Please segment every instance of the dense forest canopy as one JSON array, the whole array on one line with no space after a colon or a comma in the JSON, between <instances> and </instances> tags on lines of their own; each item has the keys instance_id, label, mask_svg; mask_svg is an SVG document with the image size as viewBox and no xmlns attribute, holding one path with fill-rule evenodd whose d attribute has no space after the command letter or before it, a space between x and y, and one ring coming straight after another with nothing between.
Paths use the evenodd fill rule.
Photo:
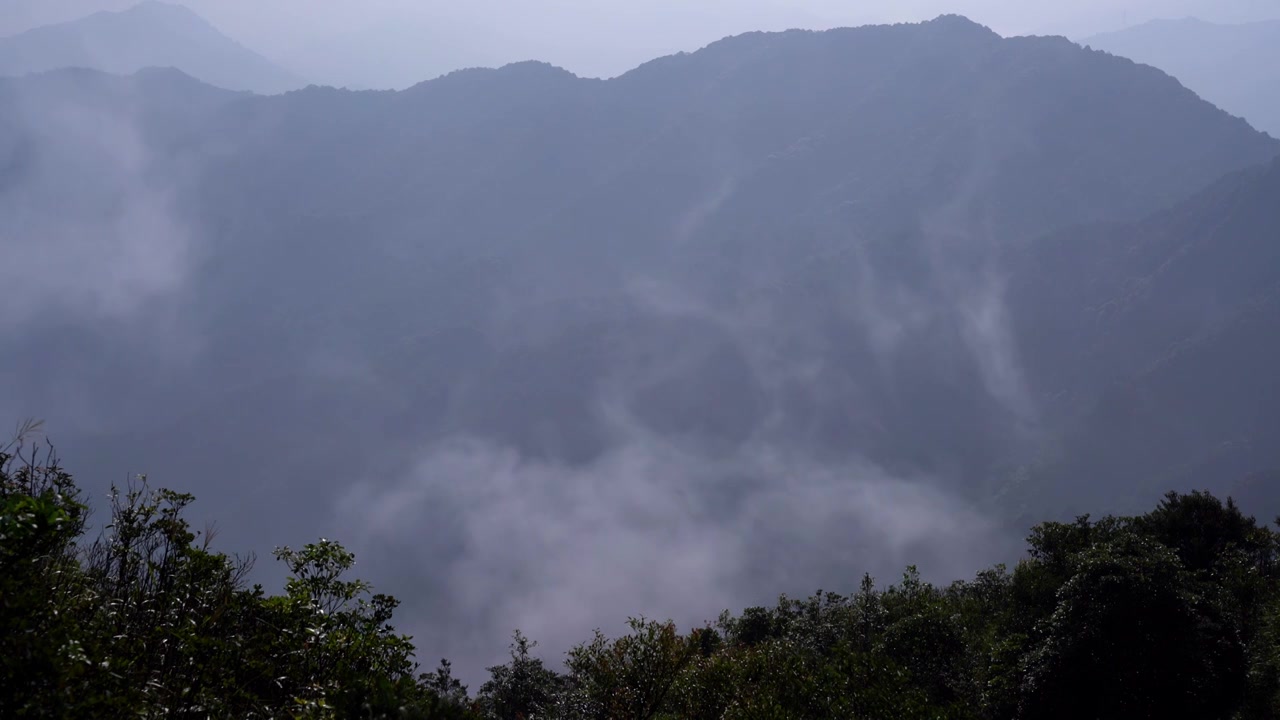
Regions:
<instances>
[{"instance_id":1,"label":"dense forest canopy","mask_svg":"<svg viewBox=\"0 0 1280 720\"><path fill-rule=\"evenodd\" d=\"M517 630L507 663L490 668L488 679L472 693L455 678L447 660L430 673L420 670L411 641L391 624L398 601L349 576L355 557L332 539L274 551L290 575L281 594L246 584L247 561L214 548L211 531L194 532L183 514L193 496L150 486L144 477L112 492L110 519L96 539L87 538L83 494L50 449L16 443L0 455L0 713L5 717L96 717L573 718L1064 718L1270 718L1280 711L1280 534L1209 493L1171 494L1146 515L1043 523L1030 532L1024 557L1011 569L1000 565L948 586L930 585L912 568L887 587L869 577L830 579L848 589L722 615L713 625L682 629L667 621L634 618L626 635L587 637L560 661L540 659L532 642Z\"/></svg>"}]
</instances>

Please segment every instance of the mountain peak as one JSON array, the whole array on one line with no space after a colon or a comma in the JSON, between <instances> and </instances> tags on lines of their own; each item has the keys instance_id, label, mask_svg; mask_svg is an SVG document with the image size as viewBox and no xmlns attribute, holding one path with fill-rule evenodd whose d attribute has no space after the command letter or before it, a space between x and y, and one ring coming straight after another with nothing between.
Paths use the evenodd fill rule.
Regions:
<instances>
[{"instance_id":1,"label":"mountain peak","mask_svg":"<svg viewBox=\"0 0 1280 720\"><path fill-rule=\"evenodd\" d=\"M931 20L919 23L924 26L956 31L977 33L998 38L999 34L984 25L972 20L966 16L958 14L942 14Z\"/></svg>"},{"instance_id":2,"label":"mountain peak","mask_svg":"<svg viewBox=\"0 0 1280 720\"><path fill-rule=\"evenodd\" d=\"M118 12L115 14L123 14L141 12L156 12L179 13L193 17L201 17L185 6L176 3L166 2L162 0L143 0L134 5Z\"/></svg>"},{"instance_id":3,"label":"mountain peak","mask_svg":"<svg viewBox=\"0 0 1280 720\"><path fill-rule=\"evenodd\" d=\"M153 27L160 25L170 30L181 27L190 28L199 28L205 32L218 33L217 29L197 13L185 6L160 0L141 0L143 1L120 10L102 10L78 19L35 28L27 32L35 33L52 34L71 29L84 33L91 33L104 26Z\"/></svg>"},{"instance_id":4,"label":"mountain peak","mask_svg":"<svg viewBox=\"0 0 1280 720\"><path fill-rule=\"evenodd\" d=\"M577 79L576 75L563 68L544 61L526 60L507 64L499 68L499 72L507 75L519 77L539 77L563 79Z\"/></svg>"},{"instance_id":5,"label":"mountain peak","mask_svg":"<svg viewBox=\"0 0 1280 720\"><path fill-rule=\"evenodd\" d=\"M39 27L9 38L0 38L0 75L20 75L77 66L128 76L146 67L173 67L207 83L227 89L272 93L303 87L305 82L229 38L188 7L159 0L145 0L122 11L103 11L73 21Z\"/></svg>"}]
</instances>

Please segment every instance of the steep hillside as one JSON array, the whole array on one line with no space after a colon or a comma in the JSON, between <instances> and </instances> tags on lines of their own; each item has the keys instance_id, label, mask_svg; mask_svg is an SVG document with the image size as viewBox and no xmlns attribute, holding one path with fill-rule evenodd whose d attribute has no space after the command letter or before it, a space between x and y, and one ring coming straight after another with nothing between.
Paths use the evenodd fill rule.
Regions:
<instances>
[{"instance_id":1,"label":"steep hillside","mask_svg":"<svg viewBox=\"0 0 1280 720\"><path fill-rule=\"evenodd\" d=\"M623 371L625 404L657 432L691 429L736 448L778 431L818 452L861 453L903 469L976 479L1029 411L991 328L978 326L998 301L989 278L995 251L1077 222L1138 218L1195 191L1222 174L1272 157L1278 146L1200 100L1160 72L1052 39L1005 39L960 18L944 18L923 25L738 37L693 54L655 61L612 82L587 81L538 63L458 73L398 94L354 94L320 90L237 106L210 131L215 137L240 132L241 149L215 161L201 189L208 208L201 227L237 226L220 241L222 274L202 278L204 297L238 299L203 305L219 362L253 369L237 377L260 399L286 387L269 378L296 374L301 358L334 347L333 317L397 394L422 381L448 390L448 402L405 401L425 433L477 432L537 455L591 459L608 447L599 415L601 384ZM417 356L443 331L471 333L475 355L456 378L424 370ZM688 357L624 370L646 347L687 348Z\"/></svg>"},{"instance_id":2,"label":"steep hillside","mask_svg":"<svg viewBox=\"0 0 1280 720\"><path fill-rule=\"evenodd\" d=\"M1049 502L1078 507L1102 500L1137 506L1171 486L1209 488L1259 503L1259 512L1280 513L1280 494L1266 484L1280 473L1280 387L1274 373L1280 354L1280 161L1228 177L1179 206L1138 224L1072 230L1037 245L1011 294L1024 356L1035 373L1032 382L1050 402L1065 430L1052 439L1037 464L1026 470L1028 485L1017 489L1021 502Z\"/></svg>"},{"instance_id":3,"label":"steep hillside","mask_svg":"<svg viewBox=\"0 0 1280 720\"><path fill-rule=\"evenodd\" d=\"M1243 117L1256 127L1276 137L1280 136L1280 92L1275 77L1275 68L1280 65L1280 20L1231 25L1186 18L1179 20L1160 20L1119 31L1082 39L1082 44L1155 66L1169 73L1206 99L1233 114Z\"/></svg>"},{"instance_id":4,"label":"steep hillside","mask_svg":"<svg viewBox=\"0 0 1280 720\"><path fill-rule=\"evenodd\" d=\"M262 93L277 93L302 87L305 82L222 34L197 15L183 6L147 0L129 9L118 12L100 12L79 20L36 28L18 35L0 39L0 75L19 75L72 67L92 69L119 74L129 74L148 67L175 68L218 87Z\"/></svg>"}]
</instances>

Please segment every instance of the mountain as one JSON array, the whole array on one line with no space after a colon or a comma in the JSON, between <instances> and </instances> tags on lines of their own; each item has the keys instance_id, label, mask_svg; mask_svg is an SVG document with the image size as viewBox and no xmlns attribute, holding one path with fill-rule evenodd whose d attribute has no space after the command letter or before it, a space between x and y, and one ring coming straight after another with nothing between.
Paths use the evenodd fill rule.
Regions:
<instances>
[{"instance_id":1,"label":"mountain","mask_svg":"<svg viewBox=\"0 0 1280 720\"><path fill-rule=\"evenodd\" d=\"M698 47L725 36L755 30L834 27L841 24L797 4L770 0L722 6L676 0L651 0L643 5L576 3L514 4L505 0L472 0L466 3L440 4L429 14L394 12L317 37L288 49L282 60L322 84L353 88L402 89L460 68L479 66L494 67L534 57L588 77L614 77L645 61L683 48ZM840 14L847 20L857 17L866 22L866 15L848 9Z\"/></svg>"},{"instance_id":2,"label":"mountain","mask_svg":"<svg viewBox=\"0 0 1280 720\"><path fill-rule=\"evenodd\" d=\"M1062 34L1075 39L1119 30L1157 18L1197 17L1211 22L1236 24L1268 20L1275 18L1275 7L1271 0L1131 0L1122 5L1114 4L1080 4L1055 8L1054 13L1031 28L1035 33ZM1026 14L1033 18L1044 18L1045 8L1026 8Z\"/></svg>"},{"instance_id":3,"label":"mountain","mask_svg":"<svg viewBox=\"0 0 1280 720\"><path fill-rule=\"evenodd\" d=\"M0 39L0 75L19 75L69 67L82 67L120 74L129 74L148 67L173 67L218 87L269 94L300 88L306 83L257 54L226 37L197 15L183 6L147 0L129 9L118 12L99 12L79 20L36 28L14 36Z\"/></svg>"},{"instance_id":4,"label":"mountain","mask_svg":"<svg viewBox=\"0 0 1280 720\"><path fill-rule=\"evenodd\" d=\"M225 270L246 308L270 305L271 314L222 315L208 322L256 339L254 368L268 378L295 372L302 354L332 345L320 319L342 317L371 355L408 342L424 344L374 373L405 394L434 333L465 333L454 351L473 347L462 376L422 375L449 400L405 402L424 433L477 433L536 455L587 461L611 447L598 412L600 385L648 344L687 348L683 367L636 369L652 379L620 391L643 425L736 448L759 440L773 413L795 416L782 431L814 453L858 452L902 470L979 478L1018 414L988 392L983 363L1000 364L968 349L977 340L953 307L988 302L980 276L994 251L1079 222L1138 218L1191 193L1222 174L1271 157L1278 147L1154 71L1052 39L1009 39L955 17L923 25L744 36L652 63L611 82L587 81L537 63L463 72L397 94L355 95L325 91L239 107L232 125L256 128L242 153L210 174L202 192L213 208L201 226L239 225L238 236L221 238L229 264L251 252L266 265ZM809 357L763 358L758 343L782 342L791 335L822 338ZM712 318L758 314L760 339ZM244 220L247 198L270 198L275 211ZM809 362L825 368L806 388L791 376ZM243 339L214 342L244 362ZM273 379L248 391L264 401L278 386ZM507 325L531 337L521 344L506 338ZM340 296L306 291L337 285L348 289ZM667 294L689 307L669 311ZM715 403L699 392L717 386Z\"/></svg>"},{"instance_id":5,"label":"mountain","mask_svg":"<svg viewBox=\"0 0 1280 720\"><path fill-rule=\"evenodd\" d=\"M1242 116L1256 127L1276 137L1280 137L1280 92L1275 81L1275 69L1280 63L1280 19L1242 24L1216 24L1192 18L1178 20L1157 20L1127 29L1086 38L1082 44L1161 68L1206 99L1233 114Z\"/></svg>"},{"instance_id":6,"label":"mountain","mask_svg":"<svg viewBox=\"0 0 1280 720\"><path fill-rule=\"evenodd\" d=\"M1279 161L1229 176L1173 208L1138 223L1075 229L1047 239L1030 251L1011 294L1024 356L1036 375L1031 382L1054 400L1060 432L1013 486L1020 501L1050 502L1081 509L1096 500L1136 506L1169 488L1208 488L1252 502L1271 515L1280 511L1274 480L1280 476L1280 388L1273 371L1280 358L1280 165Z\"/></svg>"},{"instance_id":7,"label":"mountain","mask_svg":"<svg viewBox=\"0 0 1280 720\"><path fill-rule=\"evenodd\" d=\"M0 82L0 194L9 299L0 313L0 407L49 420L73 465L105 473L79 479L89 488L138 471L199 494L207 512L253 547L284 545L316 531L379 551L369 572L412 601L410 631L434 648L478 668L494 659L468 643L508 634L506 602L518 602L538 637L575 636L625 610L681 618L784 590L806 593L819 578L897 571L910 561L935 574L967 573L996 554L999 531L977 508L1003 501L1018 533L1020 486L1069 490L1074 474L1030 474L1092 425L1082 418L1167 339L1130 351L1134 328L1095 335L1091 318L1067 310L1113 295L1102 274L1069 273L1044 252L1083 237L1076 262L1102 264L1132 229L1228 176L1272 161L1280 143L1206 102L1162 71L1057 38L1005 38L958 16L920 24L741 35L648 63L612 80L583 79L541 62L462 71L394 93L313 88L268 98L216 91L174 71L120 79L78 70ZM1091 485L1119 504L1141 494L1173 459L1115 433L1114 452L1143 465L1133 485ZM564 619L562 591L600 612ZM1245 411L1234 394L1217 436L1231 433ZM1205 274L1206 290L1238 288L1236 278ZM1173 343L1202 330L1171 329ZM656 556L689 558L674 570ZM1186 459L1206 456L1187 439Z\"/></svg>"}]
</instances>

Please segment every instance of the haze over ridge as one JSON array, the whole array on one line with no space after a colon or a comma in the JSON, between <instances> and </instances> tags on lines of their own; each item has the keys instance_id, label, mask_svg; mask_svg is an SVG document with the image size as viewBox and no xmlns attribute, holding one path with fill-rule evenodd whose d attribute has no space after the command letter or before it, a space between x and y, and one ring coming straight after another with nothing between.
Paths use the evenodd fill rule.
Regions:
<instances>
[{"instance_id":1,"label":"haze over ridge","mask_svg":"<svg viewBox=\"0 0 1280 720\"><path fill-rule=\"evenodd\" d=\"M1135 24L1155 18L1193 15L1222 23L1276 18L1276 9L1266 0L1231 0L1209 3L1198 0L1137 0L1075 3L915 0L910 2L846 4L834 0L780 1L667 0L638 4L617 0L587 4L573 0L529 4L500 0L467 3L378 0L356 4L341 2L318 4L295 0L262 3L245 0L184 0L187 5L224 32L314 82L359 87L404 87L458 68L477 65L491 66L529 59L546 60L584 75L615 75L652 57L701 46L728 35L757 30L779 30L795 27L815 29L885 22L918 21L944 13L964 13L1004 34L1062 34L1078 38ZM74 20L97 10L123 10L135 0L11 0L0 7L0 35L13 34L44 24Z\"/></svg>"},{"instance_id":2,"label":"haze over ridge","mask_svg":"<svg viewBox=\"0 0 1280 720\"><path fill-rule=\"evenodd\" d=\"M1134 372L1164 355L1167 336L1094 334L1094 306L1127 297L1127 276L1042 274L1041 238L1100 252L1067 259L1085 269L1108 248L1097 224L1137 222L1277 153L1277 143L1202 101L1164 73L1054 38L1005 38L959 16L914 25L734 36L687 55L661 57L605 83L536 63L461 72L393 94L311 89L269 98L222 92L168 70L116 78L79 70L3 81L0 201L12 219L3 241L18 256L5 279L26 302L5 307L5 407L45 417L89 488L134 470L193 493L236 541L258 549L325 536L351 539L374 583L406 599L406 623L426 652L451 656L471 673L491 660L514 621L539 635L551 652L592 625L640 611L698 622L724 608L869 570L883 577L913 560L932 578L961 576L1001 553L1038 497L1062 493L1064 514L1094 491L1118 507L1147 502L1151 487L1069 489L1074 477L1040 454ZM1178 343L1230 322L1265 288L1273 264L1253 263L1261 277L1220 309L1170 318L1144 305ZM1258 422L1235 403L1184 449L1193 468L1225 433L1265 449ZM1181 212L1267 228L1263 204L1219 201L1211 195ZM1143 434L1116 433L1116 454L1153 473ZM1081 380L1066 359L1100 343L1105 351ZM1230 455L1236 466L1265 468L1272 459L1263 451ZM1169 258L1154 249L1132 272L1145 278ZM574 592L599 606L591 614L562 612ZM1229 198L1269 186L1249 173ZM1265 389L1258 374L1236 372L1242 385ZM1199 236L1147 245L1187 247Z\"/></svg>"}]
</instances>

